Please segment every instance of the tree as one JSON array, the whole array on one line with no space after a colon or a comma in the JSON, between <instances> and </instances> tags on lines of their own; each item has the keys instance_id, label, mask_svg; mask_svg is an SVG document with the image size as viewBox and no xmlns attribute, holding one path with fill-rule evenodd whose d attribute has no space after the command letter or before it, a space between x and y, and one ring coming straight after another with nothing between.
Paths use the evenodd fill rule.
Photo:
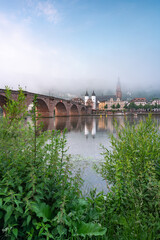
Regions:
<instances>
[{"instance_id":1,"label":"tree","mask_svg":"<svg viewBox=\"0 0 160 240\"><path fill-rule=\"evenodd\" d=\"M114 103L111 107L113 109L115 109L116 108Z\"/></svg>"},{"instance_id":2,"label":"tree","mask_svg":"<svg viewBox=\"0 0 160 240\"><path fill-rule=\"evenodd\" d=\"M139 104L138 109L144 109L144 107L140 102L140 106Z\"/></svg>"},{"instance_id":3,"label":"tree","mask_svg":"<svg viewBox=\"0 0 160 240\"><path fill-rule=\"evenodd\" d=\"M138 108L138 106L133 102L131 102L128 107L129 109L133 109L137 110Z\"/></svg>"},{"instance_id":4,"label":"tree","mask_svg":"<svg viewBox=\"0 0 160 240\"><path fill-rule=\"evenodd\" d=\"M107 109L108 107L107 103L104 108Z\"/></svg>"},{"instance_id":5,"label":"tree","mask_svg":"<svg viewBox=\"0 0 160 240\"><path fill-rule=\"evenodd\" d=\"M154 106L156 108L158 108L158 104L156 102Z\"/></svg>"},{"instance_id":6,"label":"tree","mask_svg":"<svg viewBox=\"0 0 160 240\"><path fill-rule=\"evenodd\" d=\"M27 115L26 98L23 92L22 88L19 88L18 93L18 97L16 102L12 97L11 92L11 91L7 86L5 92L7 101L6 102L6 106L5 104L4 108L6 112L6 117L8 117L11 121L14 120L18 119L22 119L27 116Z\"/></svg>"},{"instance_id":7,"label":"tree","mask_svg":"<svg viewBox=\"0 0 160 240\"><path fill-rule=\"evenodd\" d=\"M149 104L146 104L142 107L146 110L150 110L149 111L154 108L154 106Z\"/></svg>"},{"instance_id":8,"label":"tree","mask_svg":"<svg viewBox=\"0 0 160 240\"><path fill-rule=\"evenodd\" d=\"M129 109L128 108L127 102L124 107L125 109Z\"/></svg>"},{"instance_id":9,"label":"tree","mask_svg":"<svg viewBox=\"0 0 160 240\"><path fill-rule=\"evenodd\" d=\"M117 110L118 109L120 108L120 104L118 103L116 106Z\"/></svg>"}]
</instances>

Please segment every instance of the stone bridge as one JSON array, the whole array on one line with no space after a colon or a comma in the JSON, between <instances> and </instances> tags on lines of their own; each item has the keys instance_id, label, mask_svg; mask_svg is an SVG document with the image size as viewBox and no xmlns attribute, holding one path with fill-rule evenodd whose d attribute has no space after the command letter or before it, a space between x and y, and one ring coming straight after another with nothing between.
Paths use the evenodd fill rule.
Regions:
<instances>
[{"instance_id":1,"label":"stone bridge","mask_svg":"<svg viewBox=\"0 0 160 240\"><path fill-rule=\"evenodd\" d=\"M89 114L88 110L85 105L75 102L72 101L45 95L40 94L36 94L37 96L37 110L41 117L45 117L64 116L74 116L85 115ZM24 91L24 92L26 99L26 105L28 110L28 112L31 107L35 94L27 91ZM0 89L0 106L2 109L5 116L4 104L5 105L6 104L5 89ZM17 99L18 95L18 91L14 90L11 90L12 97L15 101Z\"/></svg>"}]
</instances>

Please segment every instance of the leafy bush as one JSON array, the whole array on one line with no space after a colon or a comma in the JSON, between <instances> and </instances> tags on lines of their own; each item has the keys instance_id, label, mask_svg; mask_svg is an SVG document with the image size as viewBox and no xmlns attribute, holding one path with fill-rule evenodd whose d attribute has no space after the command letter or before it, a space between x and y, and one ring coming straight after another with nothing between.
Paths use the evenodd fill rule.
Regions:
<instances>
[{"instance_id":1,"label":"leafy bush","mask_svg":"<svg viewBox=\"0 0 160 240\"><path fill-rule=\"evenodd\" d=\"M96 194L96 190L90 191L90 196L85 198L81 196L80 185L82 181L78 175L73 176L71 170L71 165L66 150L66 139L65 134L58 131L42 132L40 127L37 125L36 96L34 100L32 117L33 125L31 125L25 121L26 113L25 98L22 90L20 89L17 101L12 99L10 90L6 89L7 103L5 109L6 117L1 119L0 126L0 239L15 240L13 239L42 240L48 239L67 240L95 239L108 240L150 240L156 240L160 239L160 134L150 116L145 122L141 122L137 125L130 126L128 124L120 130L117 129L117 137L111 136L111 142L112 150L104 149L104 162L101 167L100 171L103 177L110 186L110 191L106 196L102 193Z\"/></svg>"},{"instance_id":2,"label":"leafy bush","mask_svg":"<svg viewBox=\"0 0 160 240\"><path fill-rule=\"evenodd\" d=\"M117 137L112 136L111 139L112 151L105 149L104 154L105 161L102 165L101 171L102 177L112 185L111 190L107 196L106 201L106 224L108 227L107 232L107 236L110 236L110 239L156 239L160 239L160 184L159 180L160 168L160 135L158 130L155 126L151 117L151 115L145 122L141 122L137 125L130 126L128 124L120 130L117 129Z\"/></svg>"},{"instance_id":3,"label":"leafy bush","mask_svg":"<svg viewBox=\"0 0 160 240\"><path fill-rule=\"evenodd\" d=\"M25 122L24 116L26 116L25 99L22 89L19 93L17 101L12 99L10 90L7 89L6 117L0 122L0 213L0 238L5 239L25 239L32 240L55 239L93 239L98 236L103 236L107 230L99 224L97 219L91 219L88 214L90 203L80 197L80 187L81 179L77 175L73 177L70 168L69 158L66 153L66 144L65 131L62 135L59 131L54 131L42 133L37 125L36 96L34 100L33 115L33 126Z\"/></svg>"}]
</instances>

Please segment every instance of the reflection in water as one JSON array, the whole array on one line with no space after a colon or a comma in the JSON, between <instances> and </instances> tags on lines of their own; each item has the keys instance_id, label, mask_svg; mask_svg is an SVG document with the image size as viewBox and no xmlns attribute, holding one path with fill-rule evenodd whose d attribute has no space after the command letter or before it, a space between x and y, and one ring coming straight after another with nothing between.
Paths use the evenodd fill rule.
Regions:
<instances>
[{"instance_id":1,"label":"reflection in water","mask_svg":"<svg viewBox=\"0 0 160 240\"><path fill-rule=\"evenodd\" d=\"M79 118L77 118L71 117L70 119L70 123L71 127L70 125L70 130L73 130L80 129L80 125L78 124Z\"/></svg>"},{"instance_id":2,"label":"reflection in water","mask_svg":"<svg viewBox=\"0 0 160 240\"><path fill-rule=\"evenodd\" d=\"M139 115L135 117L131 116L114 116L116 117L110 116L106 117L104 116L100 117L92 116L84 117L86 116L76 117L64 117L46 118L42 118L37 121L38 126L43 121L43 131L52 130L64 130L66 127L68 131L66 135L67 139L67 147L69 147L68 153L71 154L72 158L73 165L75 169L79 168L83 169L82 177L84 180L84 190L92 188L97 188L97 191L103 191L107 192L106 182L94 171L93 166L95 163L98 164L103 161L103 156L100 154L104 151L100 147L101 144L108 149L110 148L110 134L116 134L114 123L116 121L118 128L124 126L127 120L131 126L134 122L136 123L141 120L145 120L146 116L143 115L139 116ZM153 119L160 130L160 115L154 115ZM26 120L31 121L31 117Z\"/></svg>"},{"instance_id":3,"label":"reflection in water","mask_svg":"<svg viewBox=\"0 0 160 240\"><path fill-rule=\"evenodd\" d=\"M87 139L88 137L89 131L85 123L84 129L84 133L86 137Z\"/></svg>"},{"instance_id":4,"label":"reflection in water","mask_svg":"<svg viewBox=\"0 0 160 240\"><path fill-rule=\"evenodd\" d=\"M73 132L71 131L80 132L84 132L84 134L87 138L88 135L92 135L92 137L95 137L98 132L101 132L106 131L110 133L114 133L115 132L114 123L115 121L117 123L118 127L123 126L124 126L124 118L123 116L113 117L112 116L106 117L99 117L93 116L87 117L81 116L83 117L65 117L45 118L41 118L38 122L39 124L41 120L42 121L44 125L44 131L47 130L61 130L61 131L67 128L68 132Z\"/></svg>"},{"instance_id":5,"label":"reflection in water","mask_svg":"<svg viewBox=\"0 0 160 240\"><path fill-rule=\"evenodd\" d=\"M82 116L80 117L65 117L43 118L38 121L43 121L44 125L43 130L64 130L66 127L68 131L66 135L67 139L67 147L69 147L68 153L71 154L74 168L76 169L80 168L83 169L82 173L82 177L84 180L84 192L92 188L97 188L97 191L108 191L105 181L94 171L93 167L95 163L98 164L103 161L103 156L100 154L104 151L100 147L101 144L108 149L110 148L110 134L114 134L116 133L114 125L115 121L118 127L119 128L125 125L125 123L128 119L130 125L138 122L141 120L145 120L146 116L138 116L135 118L131 116L123 117L125 116L114 116L102 117L90 116L86 117ZM160 126L160 116L154 116L157 126Z\"/></svg>"},{"instance_id":6,"label":"reflection in water","mask_svg":"<svg viewBox=\"0 0 160 240\"><path fill-rule=\"evenodd\" d=\"M50 129L47 130L53 130L53 129L56 130L64 130L66 127L66 120L64 116L63 118L62 116L61 121L59 121L59 118L55 118L54 121L52 120L54 119L51 119L53 122L53 127L54 128Z\"/></svg>"},{"instance_id":7,"label":"reflection in water","mask_svg":"<svg viewBox=\"0 0 160 240\"><path fill-rule=\"evenodd\" d=\"M135 117L129 116L126 117L122 116L107 116L109 117L104 116L100 117L92 116L84 117L86 116L76 117L66 117L44 118L38 119L37 124L39 125L43 121L43 126L42 131L53 130L64 130L66 127L68 131L66 135L67 141L68 153L71 154L71 159L75 170L81 168L82 170L82 177L84 180L84 186L83 190L85 192L91 188L97 188L97 191L108 191L106 183L95 171L93 168L94 164L98 164L103 161L103 156L100 154L104 151L100 147L101 143L105 148L110 149L110 134L116 134L114 124L115 120L118 128L123 127L128 119L130 125L138 122L141 120L145 120L146 116L141 115L140 117L139 115ZM157 115L153 117L158 127L160 126L160 116ZM31 121L31 117L26 120Z\"/></svg>"},{"instance_id":8,"label":"reflection in water","mask_svg":"<svg viewBox=\"0 0 160 240\"><path fill-rule=\"evenodd\" d=\"M106 116L101 117L93 116L83 117L85 116L77 117L64 117L46 118L42 118L38 120L38 123L43 122L43 129L44 131L49 130L61 130L61 131L67 128L68 132L73 132L71 131L78 132L83 132L86 137L90 135L94 137L100 132L115 133L115 122L118 127L118 128L123 127L125 126L125 122L128 121L131 125L140 121L140 120L144 121L147 117L143 115L140 116L136 116L136 118L133 116L126 116L128 117L120 116L112 116L104 117ZM156 123L157 127L158 126L160 125L160 116L154 116L153 118Z\"/></svg>"},{"instance_id":9,"label":"reflection in water","mask_svg":"<svg viewBox=\"0 0 160 240\"><path fill-rule=\"evenodd\" d=\"M94 138L96 134L96 119L94 117L92 125L92 129L91 133L93 137Z\"/></svg>"},{"instance_id":10,"label":"reflection in water","mask_svg":"<svg viewBox=\"0 0 160 240\"><path fill-rule=\"evenodd\" d=\"M40 126L41 125L42 132L43 131L47 131L48 130L49 122L49 118L44 118L46 119L42 118L41 120L41 118L37 120L37 125Z\"/></svg>"}]
</instances>

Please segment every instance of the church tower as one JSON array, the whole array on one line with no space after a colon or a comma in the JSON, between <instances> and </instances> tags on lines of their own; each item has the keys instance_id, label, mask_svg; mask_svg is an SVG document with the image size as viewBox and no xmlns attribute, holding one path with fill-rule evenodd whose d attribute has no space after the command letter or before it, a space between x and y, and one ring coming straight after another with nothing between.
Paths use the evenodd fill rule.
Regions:
<instances>
[{"instance_id":1,"label":"church tower","mask_svg":"<svg viewBox=\"0 0 160 240\"><path fill-rule=\"evenodd\" d=\"M122 97L122 93L121 89L120 80L118 78L118 81L116 91L116 97L120 99L121 101Z\"/></svg>"},{"instance_id":2,"label":"church tower","mask_svg":"<svg viewBox=\"0 0 160 240\"><path fill-rule=\"evenodd\" d=\"M96 110L96 96L94 90L91 97L91 99L93 103L93 110Z\"/></svg>"},{"instance_id":3,"label":"church tower","mask_svg":"<svg viewBox=\"0 0 160 240\"><path fill-rule=\"evenodd\" d=\"M86 91L85 97L84 101L85 99L85 105L87 105L87 100L88 102L89 96L88 91Z\"/></svg>"}]
</instances>

